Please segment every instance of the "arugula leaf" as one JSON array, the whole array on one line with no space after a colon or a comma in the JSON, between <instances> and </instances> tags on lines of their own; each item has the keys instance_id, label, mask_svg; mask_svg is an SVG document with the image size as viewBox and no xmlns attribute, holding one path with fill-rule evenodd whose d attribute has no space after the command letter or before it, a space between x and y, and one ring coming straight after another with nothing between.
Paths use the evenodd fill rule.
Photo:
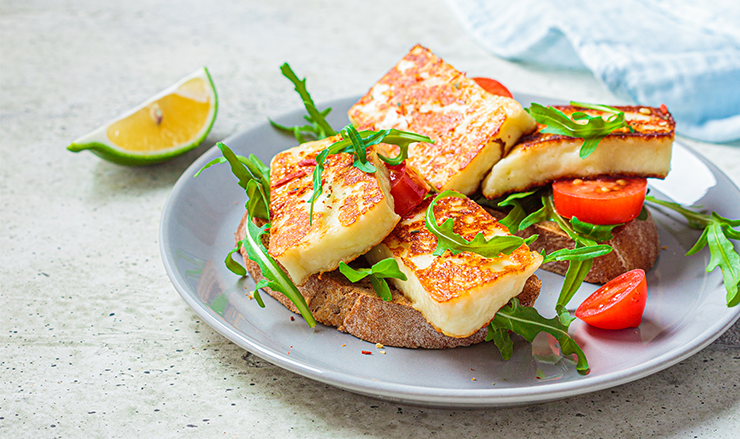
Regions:
<instances>
[{"instance_id":1,"label":"arugula leaf","mask_svg":"<svg viewBox=\"0 0 740 439\"><path fill-rule=\"evenodd\" d=\"M601 140L615 130L625 127L632 129L627 123L623 112L613 107L601 105L571 102L572 106L595 110L610 114L605 120L601 115L593 116L583 112L574 112L570 118L561 111L553 107L546 107L533 102L528 111L537 122L547 126L540 132L585 139L580 149L579 154L581 159L585 159L594 151Z\"/></svg>"},{"instance_id":2,"label":"arugula leaf","mask_svg":"<svg viewBox=\"0 0 740 439\"><path fill-rule=\"evenodd\" d=\"M570 222L573 229L577 234L597 242L604 242L613 239L612 230L617 227L623 225L623 223L611 225L597 225L583 222L574 217L573 217Z\"/></svg>"},{"instance_id":3,"label":"arugula leaf","mask_svg":"<svg viewBox=\"0 0 740 439\"><path fill-rule=\"evenodd\" d=\"M494 341L501 355L504 360L509 360L513 354L513 342L510 336L509 330L503 327L494 327L493 323L491 322L488 327L488 331L486 335L485 341Z\"/></svg>"},{"instance_id":4,"label":"arugula leaf","mask_svg":"<svg viewBox=\"0 0 740 439\"><path fill-rule=\"evenodd\" d=\"M441 256L447 249L454 255L466 251L475 253L487 258L494 258L499 257L501 253L510 254L524 243L528 243L536 239L536 234L527 241L517 236L493 236L490 240L486 240L483 232L479 232L472 241L468 241L460 235L453 232L453 221L450 217L440 226L434 217L433 208L440 199L448 197L467 198L464 194L448 190L437 195L429 205L427 209L425 221L427 229L437 237L437 246L432 255Z\"/></svg>"},{"instance_id":5,"label":"arugula leaf","mask_svg":"<svg viewBox=\"0 0 740 439\"><path fill-rule=\"evenodd\" d=\"M645 206L644 202L640 213L637 218L637 220L642 221L646 221L648 218L648 211L646 205Z\"/></svg>"},{"instance_id":6,"label":"arugula leaf","mask_svg":"<svg viewBox=\"0 0 740 439\"><path fill-rule=\"evenodd\" d=\"M612 247L608 245L593 245L595 246L582 247L578 247L571 249L564 248L553 252L544 256L544 263L555 261L582 261L602 256L611 252L612 251Z\"/></svg>"},{"instance_id":7,"label":"arugula leaf","mask_svg":"<svg viewBox=\"0 0 740 439\"><path fill-rule=\"evenodd\" d=\"M396 260L392 258L387 258L376 263L370 268L366 268L354 269L345 263L340 261L339 269L345 276L349 280L354 283L368 277L372 284L378 296L385 301L392 301L392 295L385 278L394 278L406 281L407 277L399 268Z\"/></svg>"},{"instance_id":8,"label":"arugula leaf","mask_svg":"<svg viewBox=\"0 0 740 439\"><path fill-rule=\"evenodd\" d=\"M250 180L247 185L246 192L248 199L245 205L246 210L255 217L269 220L269 199L270 195L269 188L265 190L264 186L255 180Z\"/></svg>"},{"instance_id":9,"label":"arugula leaf","mask_svg":"<svg viewBox=\"0 0 740 439\"><path fill-rule=\"evenodd\" d=\"M583 283L587 274L593 266L593 259L588 259L584 260L576 260L570 261L558 298L556 305L556 311L560 317L561 321L568 324L573 320L566 308L567 305ZM580 246L577 242L576 247Z\"/></svg>"},{"instance_id":10,"label":"arugula leaf","mask_svg":"<svg viewBox=\"0 0 740 439\"><path fill-rule=\"evenodd\" d=\"M264 277L256 286L253 295L261 307L265 306L259 293L258 289L266 287L283 294L294 304L310 328L316 326L316 322L304 298L288 276L268 253L261 240L262 235L269 233L269 223L261 227L254 224L249 214L246 221L247 227L247 233L244 239L238 242L236 248L227 254L226 264L229 269L236 274L243 276L247 273L246 269L230 257L243 246L246 250L249 259L257 263Z\"/></svg>"},{"instance_id":11,"label":"arugula leaf","mask_svg":"<svg viewBox=\"0 0 740 439\"><path fill-rule=\"evenodd\" d=\"M554 336L558 340L562 355L576 354L577 358L577 371L582 374L586 374L589 368L586 356L575 340L568 335L568 326L562 323L558 317L547 319L541 316L536 309L529 307L522 307L517 299L513 298L509 303L498 311L488 327L487 341L494 340L500 351L503 358L507 360L511 357L513 344L506 331L510 331L523 337L531 343L539 333L546 332Z\"/></svg>"},{"instance_id":12,"label":"arugula leaf","mask_svg":"<svg viewBox=\"0 0 740 439\"><path fill-rule=\"evenodd\" d=\"M708 245L710 253L710 260L705 271L710 272L719 267L722 273L726 294L727 307L733 307L740 303L740 258L731 240L740 240L740 231L733 229L740 225L740 220L732 220L721 216L715 212L706 214L688 209L677 203L661 200L651 196L646 196L646 201L676 211L686 218L690 227L697 229L703 229L701 236L692 248L687 252L687 256L695 254Z\"/></svg>"},{"instance_id":13,"label":"arugula leaf","mask_svg":"<svg viewBox=\"0 0 740 439\"><path fill-rule=\"evenodd\" d=\"M308 133L313 135L318 140L336 135L336 131L329 125L325 118L332 109L328 108L322 111L318 110L305 85L306 79L299 79L288 63L284 63L280 68L282 74L294 84L295 90L300 96L308 113L304 118L310 125L287 127L268 119L272 126L280 130L293 133L299 143L305 143L306 139L303 137L303 133Z\"/></svg>"},{"instance_id":14,"label":"arugula leaf","mask_svg":"<svg viewBox=\"0 0 740 439\"><path fill-rule=\"evenodd\" d=\"M248 197L245 207L250 214L254 217L269 220L270 186L270 169L258 158L251 153L249 157L237 156L225 143L219 142L216 144L224 156L212 160L205 165L193 177L197 177L206 169L216 164L229 163L232 173L239 179L238 183L245 191Z\"/></svg>"},{"instance_id":15,"label":"arugula leaf","mask_svg":"<svg viewBox=\"0 0 740 439\"><path fill-rule=\"evenodd\" d=\"M583 283L587 274L593 266L593 259L586 259L582 260L570 260L563 284L560 291L556 305L556 311L562 323L568 326L574 319L570 315L566 308L567 305ZM542 197L543 207L546 211L546 215L549 220L556 222L563 231L575 242L574 249L597 247L597 242L589 237L581 235L572 228L571 223L567 222L563 217L559 215L555 209L551 191Z\"/></svg>"},{"instance_id":16,"label":"arugula leaf","mask_svg":"<svg viewBox=\"0 0 740 439\"><path fill-rule=\"evenodd\" d=\"M366 173L375 173L377 170L375 166L367 161L367 147L357 131L351 123L341 130L342 137L351 141L355 159L353 166L361 170Z\"/></svg>"},{"instance_id":17,"label":"arugula leaf","mask_svg":"<svg viewBox=\"0 0 740 439\"><path fill-rule=\"evenodd\" d=\"M304 119L306 119L311 125L294 126L290 127L282 125L268 118L269 123L275 128L287 132L292 133L300 145L308 140L303 136L303 132L312 134L315 138L316 141L326 137L325 134L322 138L322 131L318 124L312 121L311 117L307 115L304 115ZM329 107L319 113L324 118L333 110Z\"/></svg>"},{"instance_id":18,"label":"arugula leaf","mask_svg":"<svg viewBox=\"0 0 740 439\"><path fill-rule=\"evenodd\" d=\"M524 200L535 194L537 190L534 191L511 194L503 200L495 204L500 207L504 207L511 206L512 208L510 212L502 219L498 221L509 229L510 233L514 234L523 229L520 226L521 222L527 217L526 211L523 205Z\"/></svg>"},{"instance_id":19,"label":"arugula leaf","mask_svg":"<svg viewBox=\"0 0 740 439\"><path fill-rule=\"evenodd\" d=\"M408 156L408 148L410 144L419 142L434 143L429 137L410 132L393 129L376 131L366 130L358 132L359 136L366 148L372 146L382 143L399 146L401 151L395 158L390 158L378 153L378 157L387 164L392 166L401 164ZM337 151L351 153L353 150L353 141L344 136L343 139L332 145L341 148ZM351 125L344 128L348 129Z\"/></svg>"},{"instance_id":20,"label":"arugula leaf","mask_svg":"<svg viewBox=\"0 0 740 439\"><path fill-rule=\"evenodd\" d=\"M367 173L374 173L376 170L375 166L367 161L367 147L376 145L381 142L398 146L402 149L397 157L391 159L378 154L379 158L389 164L400 164L407 156L407 150L410 143L421 142L434 143L430 138L414 133L392 129L377 131L366 130L359 132L350 124L341 130L342 139L332 144L317 155L316 159L317 165L314 169L312 176L313 190L312 196L307 200L310 204L309 224L312 224L313 210L315 202L323 192L321 176L324 170L324 163L329 155L344 153L354 154L355 158L353 166Z\"/></svg>"}]
</instances>

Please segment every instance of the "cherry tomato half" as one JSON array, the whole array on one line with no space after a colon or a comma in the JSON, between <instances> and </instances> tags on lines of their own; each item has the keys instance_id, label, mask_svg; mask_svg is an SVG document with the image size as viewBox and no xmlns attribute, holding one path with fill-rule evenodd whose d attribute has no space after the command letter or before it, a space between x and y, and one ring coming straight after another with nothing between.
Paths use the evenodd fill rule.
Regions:
<instances>
[{"instance_id":1,"label":"cherry tomato half","mask_svg":"<svg viewBox=\"0 0 740 439\"><path fill-rule=\"evenodd\" d=\"M593 326L604 329L622 329L636 327L640 325L645 307L648 293L645 272L641 269L636 269L625 273L613 279L598 289L590 296L582 302L575 312L576 317Z\"/></svg>"},{"instance_id":2,"label":"cherry tomato half","mask_svg":"<svg viewBox=\"0 0 740 439\"><path fill-rule=\"evenodd\" d=\"M390 172L391 194L394 199L394 209L397 214L403 217L407 213L422 202L424 198L429 191L429 187L415 171L404 163L394 166L387 166Z\"/></svg>"},{"instance_id":3,"label":"cherry tomato half","mask_svg":"<svg viewBox=\"0 0 740 439\"><path fill-rule=\"evenodd\" d=\"M496 95L512 98L514 97L509 90L503 85L498 81L493 79L481 77L471 78L480 86L490 93Z\"/></svg>"},{"instance_id":4,"label":"cherry tomato half","mask_svg":"<svg viewBox=\"0 0 740 439\"><path fill-rule=\"evenodd\" d=\"M560 215L569 218L576 217L580 220L588 223L602 225L624 223L636 218L641 212L647 191L647 180L643 178L626 178L605 177L589 180L575 179L559 180L552 184L555 207Z\"/></svg>"}]
</instances>

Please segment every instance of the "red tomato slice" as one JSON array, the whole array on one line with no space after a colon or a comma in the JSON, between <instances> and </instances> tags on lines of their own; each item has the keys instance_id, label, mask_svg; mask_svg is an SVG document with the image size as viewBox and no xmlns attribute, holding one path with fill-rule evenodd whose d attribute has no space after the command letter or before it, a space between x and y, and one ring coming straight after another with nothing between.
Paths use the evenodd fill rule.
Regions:
<instances>
[{"instance_id":1,"label":"red tomato slice","mask_svg":"<svg viewBox=\"0 0 740 439\"><path fill-rule=\"evenodd\" d=\"M613 279L594 292L591 296L584 300L575 312L576 317L593 326L604 329L622 329L636 327L640 325L645 307L648 293L645 272L641 269L636 269L625 273Z\"/></svg>"},{"instance_id":2,"label":"red tomato slice","mask_svg":"<svg viewBox=\"0 0 740 439\"><path fill-rule=\"evenodd\" d=\"M470 78L473 80L480 86L490 93L496 95L512 98L514 97L509 90L503 85L500 82L493 79L481 77Z\"/></svg>"},{"instance_id":3,"label":"red tomato slice","mask_svg":"<svg viewBox=\"0 0 740 439\"><path fill-rule=\"evenodd\" d=\"M626 178L604 177L591 180L573 179L556 181L552 186L555 208L560 215L569 218L576 217L580 220L588 223L602 225L624 223L636 218L641 212L647 191L647 180L643 178Z\"/></svg>"},{"instance_id":4,"label":"red tomato slice","mask_svg":"<svg viewBox=\"0 0 740 439\"><path fill-rule=\"evenodd\" d=\"M394 199L394 209L397 214L403 217L407 213L422 202L424 198L429 191L429 187L413 169L404 163L394 166L387 166L390 172L391 194Z\"/></svg>"}]
</instances>

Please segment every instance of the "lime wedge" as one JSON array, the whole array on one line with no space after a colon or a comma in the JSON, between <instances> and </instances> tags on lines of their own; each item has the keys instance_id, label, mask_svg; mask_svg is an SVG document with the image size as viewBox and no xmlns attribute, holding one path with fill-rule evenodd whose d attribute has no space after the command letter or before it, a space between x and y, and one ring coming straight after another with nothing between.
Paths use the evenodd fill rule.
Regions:
<instances>
[{"instance_id":1,"label":"lime wedge","mask_svg":"<svg viewBox=\"0 0 740 439\"><path fill-rule=\"evenodd\" d=\"M217 94L208 70L205 67L184 78L138 106L91 132L75 140L67 149L74 152L88 150L109 161L120 164L137 166L157 163L170 159L196 147L205 139L215 120L218 106Z\"/></svg>"}]
</instances>

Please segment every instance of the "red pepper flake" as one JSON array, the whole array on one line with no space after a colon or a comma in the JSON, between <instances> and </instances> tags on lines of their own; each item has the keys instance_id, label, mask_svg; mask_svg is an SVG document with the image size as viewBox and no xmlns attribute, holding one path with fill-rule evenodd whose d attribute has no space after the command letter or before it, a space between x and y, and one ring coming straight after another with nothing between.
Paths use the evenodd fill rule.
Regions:
<instances>
[{"instance_id":1,"label":"red pepper flake","mask_svg":"<svg viewBox=\"0 0 740 439\"><path fill-rule=\"evenodd\" d=\"M297 163L297 166L317 166L317 163L315 159L303 159Z\"/></svg>"},{"instance_id":2,"label":"red pepper flake","mask_svg":"<svg viewBox=\"0 0 740 439\"><path fill-rule=\"evenodd\" d=\"M293 321L295 320L294 316L290 316L290 320Z\"/></svg>"},{"instance_id":3,"label":"red pepper flake","mask_svg":"<svg viewBox=\"0 0 740 439\"><path fill-rule=\"evenodd\" d=\"M307 175L307 172L304 170L301 170L294 172L287 175L281 179L280 179L272 184L272 188L276 188L281 186L295 179L300 178Z\"/></svg>"},{"instance_id":4,"label":"red pepper flake","mask_svg":"<svg viewBox=\"0 0 740 439\"><path fill-rule=\"evenodd\" d=\"M370 355L373 353L370 351L364 351L364 350L360 352L364 355Z\"/></svg>"},{"instance_id":5,"label":"red pepper flake","mask_svg":"<svg viewBox=\"0 0 740 439\"><path fill-rule=\"evenodd\" d=\"M666 114L668 114L668 110L666 105L665 104L661 104L660 107L661 112L665 115Z\"/></svg>"}]
</instances>

